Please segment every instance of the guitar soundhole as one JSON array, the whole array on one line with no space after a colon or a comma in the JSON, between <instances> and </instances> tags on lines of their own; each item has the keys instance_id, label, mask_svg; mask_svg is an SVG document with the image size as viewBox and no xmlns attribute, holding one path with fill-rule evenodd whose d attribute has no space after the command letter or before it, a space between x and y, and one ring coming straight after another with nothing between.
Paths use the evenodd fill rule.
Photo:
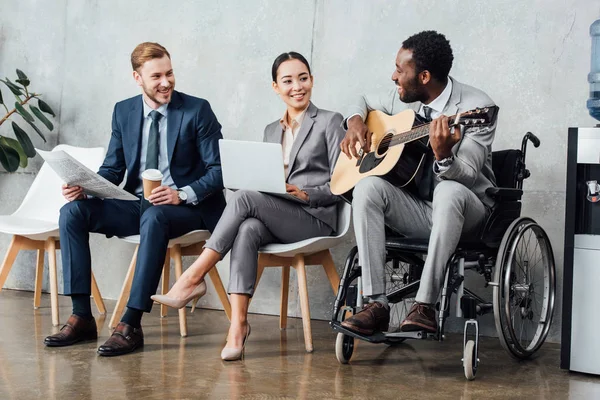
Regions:
<instances>
[{"instance_id":1,"label":"guitar soundhole","mask_svg":"<svg viewBox=\"0 0 600 400\"><path fill-rule=\"evenodd\" d=\"M382 156L387 152L390 146L390 142L393 136L393 133L389 133L384 136L379 145L376 151L377 156L381 157Z\"/></svg>"}]
</instances>

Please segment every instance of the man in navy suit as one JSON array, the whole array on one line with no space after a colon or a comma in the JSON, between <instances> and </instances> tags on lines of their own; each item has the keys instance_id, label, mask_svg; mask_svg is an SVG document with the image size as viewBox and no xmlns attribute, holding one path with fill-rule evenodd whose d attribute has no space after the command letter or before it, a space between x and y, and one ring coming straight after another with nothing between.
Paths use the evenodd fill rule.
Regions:
<instances>
[{"instance_id":1,"label":"man in navy suit","mask_svg":"<svg viewBox=\"0 0 600 400\"><path fill-rule=\"evenodd\" d=\"M159 169L163 176L162 185L154 190L148 200L134 201L88 198L81 187L63 185L63 194L69 202L61 209L59 221L65 292L72 297L73 313L60 332L45 339L46 346L67 346L86 340L97 340L97 327L91 312L91 260L88 233L93 232L114 236L126 236L140 234L141 238L130 296L124 316L107 342L97 350L101 356L114 356L131 352L143 345L141 322L143 312L150 312L153 303L150 298L156 291L160 278L169 240L197 229L213 230L225 207L218 141L222 138L221 127L209 104L206 100L174 91L175 79L168 50L156 43L142 43L136 47L131 56L134 80L142 89L142 94L116 104L113 114L111 139L105 160L97 173L118 186L128 172L124 189L143 199L143 189L141 173L147 169Z\"/></svg>"}]
</instances>

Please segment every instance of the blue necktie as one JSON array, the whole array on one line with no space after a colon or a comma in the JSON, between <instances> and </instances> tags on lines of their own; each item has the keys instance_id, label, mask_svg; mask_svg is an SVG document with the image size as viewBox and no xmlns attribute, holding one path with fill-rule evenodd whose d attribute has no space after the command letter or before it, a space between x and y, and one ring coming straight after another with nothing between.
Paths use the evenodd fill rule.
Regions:
<instances>
[{"instance_id":1,"label":"blue necktie","mask_svg":"<svg viewBox=\"0 0 600 400\"><path fill-rule=\"evenodd\" d=\"M159 122L162 116L162 114L155 110L150 112L150 116L152 120L150 127L146 156L146 169L158 169L158 162L160 142L159 131Z\"/></svg>"}]
</instances>

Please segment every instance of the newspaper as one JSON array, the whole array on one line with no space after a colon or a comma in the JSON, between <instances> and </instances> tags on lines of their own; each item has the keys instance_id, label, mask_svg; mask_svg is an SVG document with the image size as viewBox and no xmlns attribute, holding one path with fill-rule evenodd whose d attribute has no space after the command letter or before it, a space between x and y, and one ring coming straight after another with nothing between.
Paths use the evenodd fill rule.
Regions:
<instances>
[{"instance_id":1,"label":"newspaper","mask_svg":"<svg viewBox=\"0 0 600 400\"><path fill-rule=\"evenodd\" d=\"M120 188L88 168L64 151L60 150L50 152L36 149L38 153L50 166L63 181L70 186L79 186L83 188L85 193L92 196L103 199L111 199L139 201L139 198Z\"/></svg>"}]
</instances>

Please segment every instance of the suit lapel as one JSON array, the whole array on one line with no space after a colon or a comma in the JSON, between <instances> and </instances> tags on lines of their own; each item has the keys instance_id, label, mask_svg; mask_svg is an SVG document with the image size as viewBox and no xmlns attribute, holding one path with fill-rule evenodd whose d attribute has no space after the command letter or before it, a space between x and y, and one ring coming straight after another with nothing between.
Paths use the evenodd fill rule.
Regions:
<instances>
[{"instance_id":1,"label":"suit lapel","mask_svg":"<svg viewBox=\"0 0 600 400\"><path fill-rule=\"evenodd\" d=\"M169 165L170 165L174 151L175 146L178 138L182 122L183 114L185 113L181 110L182 102L180 96L178 92L174 92L172 99L168 106L167 127L167 145Z\"/></svg>"},{"instance_id":2,"label":"suit lapel","mask_svg":"<svg viewBox=\"0 0 600 400\"><path fill-rule=\"evenodd\" d=\"M452 80L453 87L452 85L452 91L449 99L442 113L445 115L454 115L457 113L461 99L462 93L462 85L458 82L450 77L448 78Z\"/></svg>"},{"instance_id":3,"label":"suit lapel","mask_svg":"<svg viewBox=\"0 0 600 400\"><path fill-rule=\"evenodd\" d=\"M135 165L139 166L139 164L141 155L140 146L141 148L143 112L142 97L141 94L133 104L128 116L127 134L131 135L131 143L134 145L131 149L131 154Z\"/></svg>"},{"instance_id":4,"label":"suit lapel","mask_svg":"<svg viewBox=\"0 0 600 400\"><path fill-rule=\"evenodd\" d=\"M318 109L311 102L307 110L303 121L299 131L292 147L290 154L288 170L288 175L293 169L294 163L300 148L310 132L314 123L314 118L316 117Z\"/></svg>"}]
</instances>

